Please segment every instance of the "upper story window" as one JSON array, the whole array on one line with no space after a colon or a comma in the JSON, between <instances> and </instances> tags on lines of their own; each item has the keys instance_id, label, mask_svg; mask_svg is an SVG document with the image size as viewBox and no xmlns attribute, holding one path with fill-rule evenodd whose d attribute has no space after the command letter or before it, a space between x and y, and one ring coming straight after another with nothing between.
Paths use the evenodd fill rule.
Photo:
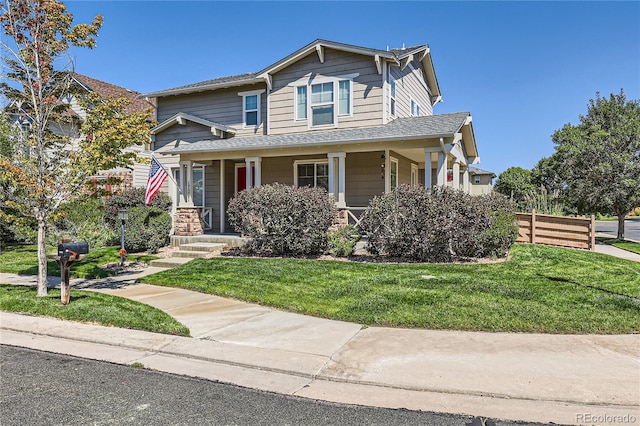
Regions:
<instances>
[{"instance_id":1,"label":"upper story window","mask_svg":"<svg viewBox=\"0 0 640 426\"><path fill-rule=\"evenodd\" d=\"M295 120L307 120L307 86L300 86L296 88L296 98L295 115L296 113Z\"/></svg>"},{"instance_id":2,"label":"upper story window","mask_svg":"<svg viewBox=\"0 0 640 426\"><path fill-rule=\"evenodd\" d=\"M329 82L311 85L311 111L312 125L314 126L329 125L334 124L334 93L333 82Z\"/></svg>"},{"instance_id":3,"label":"upper story window","mask_svg":"<svg viewBox=\"0 0 640 426\"><path fill-rule=\"evenodd\" d=\"M244 95L244 126L256 126L258 125L259 95Z\"/></svg>"},{"instance_id":4,"label":"upper story window","mask_svg":"<svg viewBox=\"0 0 640 426\"><path fill-rule=\"evenodd\" d=\"M242 96L243 108L243 127L258 127L260 124L260 96L265 90L256 90L258 91L241 92L237 95Z\"/></svg>"},{"instance_id":5,"label":"upper story window","mask_svg":"<svg viewBox=\"0 0 640 426\"><path fill-rule=\"evenodd\" d=\"M305 120L309 119L309 126L331 126L336 124L338 116L347 116L352 114L352 79L345 79L335 78L328 81L323 81L309 85L295 86L295 120Z\"/></svg>"},{"instance_id":6,"label":"upper story window","mask_svg":"<svg viewBox=\"0 0 640 426\"><path fill-rule=\"evenodd\" d=\"M420 116L420 105L413 99L411 99L410 102L410 108L411 116Z\"/></svg>"},{"instance_id":7,"label":"upper story window","mask_svg":"<svg viewBox=\"0 0 640 426\"><path fill-rule=\"evenodd\" d=\"M474 182L475 184L479 184L481 183L481 179L480 176L475 176L474 178Z\"/></svg>"},{"instance_id":8,"label":"upper story window","mask_svg":"<svg viewBox=\"0 0 640 426\"><path fill-rule=\"evenodd\" d=\"M391 116L395 118L396 112L396 82L394 78L390 76L389 88L390 86L390 100L389 111Z\"/></svg>"}]
</instances>

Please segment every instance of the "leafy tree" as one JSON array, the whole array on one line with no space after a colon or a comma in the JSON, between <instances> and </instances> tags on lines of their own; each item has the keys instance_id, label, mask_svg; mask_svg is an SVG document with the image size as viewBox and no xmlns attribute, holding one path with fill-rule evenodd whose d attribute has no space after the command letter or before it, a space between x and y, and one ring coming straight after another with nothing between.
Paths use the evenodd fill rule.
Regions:
<instances>
[{"instance_id":1,"label":"leafy tree","mask_svg":"<svg viewBox=\"0 0 640 426\"><path fill-rule=\"evenodd\" d=\"M8 53L4 58L8 71L7 78L11 83L0 84L4 96L8 98L30 125L28 133L12 157L0 157L0 188L3 194L3 207L14 209L22 216L33 216L37 222L38 262L38 296L47 295L46 229L49 221L61 203L76 196L89 177L98 171L131 164L132 154L123 154L122 149L129 145L143 143L149 139L146 113L132 118L121 113L126 101L110 99L102 100L90 95L76 97L87 111L88 117L81 125L74 114L69 114L69 107L65 101L75 94L70 63L65 67L58 69L70 46L94 48L96 35L102 24L102 18L99 14L91 24L73 25L73 16L60 1L52 0L7 0L2 7L0 22L12 45L6 44L2 46Z\"/></svg>"},{"instance_id":2,"label":"leafy tree","mask_svg":"<svg viewBox=\"0 0 640 426\"><path fill-rule=\"evenodd\" d=\"M521 208L527 195L534 191L537 188L533 185L531 171L520 167L510 167L500 174L494 186L494 190L509 197Z\"/></svg>"},{"instance_id":3,"label":"leafy tree","mask_svg":"<svg viewBox=\"0 0 640 426\"><path fill-rule=\"evenodd\" d=\"M580 123L576 125L566 124L552 135L556 150L554 156L554 168L559 181L564 185L565 200L570 200L579 213L591 213L612 214L618 216L618 239L624 239L624 221L625 215L640 204L640 101L636 100L627 101L622 89L619 94L611 94L609 98L602 97L596 92L596 98L589 101L586 116L580 116Z\"/></svg>"}]
</instances>

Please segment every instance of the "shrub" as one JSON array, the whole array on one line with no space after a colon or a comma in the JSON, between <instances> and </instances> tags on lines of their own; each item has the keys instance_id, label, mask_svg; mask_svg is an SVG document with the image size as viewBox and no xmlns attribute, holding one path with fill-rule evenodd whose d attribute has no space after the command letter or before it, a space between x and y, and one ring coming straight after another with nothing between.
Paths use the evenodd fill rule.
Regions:
<instances>
[{"instance_id":1,"label":"shrub","mask_svg":"<svg viewBox=\"0 0 640 426\"><path fill-rule=\"evenodd\" d=\"M329 233L328 240L330 252L334 255L340 257L347 257L352 255L356 245L361 237L357 229L351 225L346 226L335 230Z\"/></svg>"},{"instance_id":2,"label":"shrub","mask_svg":"<svg viewBox=\"0 0 640 426\"><path fill-rule=\"evenodd\" d=\"M172 225L172 220L170 215L165 211L158 208L150 207L133 207L128 210L128 219L125 223L125 247L128 252L137 252L146 251L154 253L169 243L169 235Z\"/></svg>"},{"instance_id":3,"label":"shrub","mask_svg":"<svg viewBox=\"0 0 640 426\"><path fill-rule=\"evenodd\" d=\"M246 247L249 251L266 255L282 255L317 254L325 252L327 245L327 232L337 216L336 208L324 189L316 188L288 186L276 183L271 185L264 185L241 192L231 199L227 211L231 225L240 233L251 238L252 242Z\"/></svg>"},{"instance_id":4,"label":"shrub","mask_svg":"<svg viewBox=\"0 0 640 426\"><path fill-rule=\"evenodd\" d=\"M89 243L90 248L96 248L107 247L116 244L119 240L119 232L117 233L104 222L104 204L101 199L88 199L84 200L75 200L61 205L56 213L55 218L52 222L47 234L47 240L48 244L55 246L64 238L74 241L85 241Z\"/></svg>"},{"instance_id":5,"label":"shrub","mask_svg":"<svg viewBox=\"0 0 640 426\"><path fill-rule=\"evenodd\" d=\"M505 197L498 194L488 196L474 197L461 191L437 187L430 191L425 188L402 185L392 192L373 199L364 214L360 226L368 239L367 248L371 253L414 260L436 262L450 262L463 257L504 256L517 236L517 226L512 204Z\"/></svg>"},{"instance_id":6,"label":"shrub","mask_svg":"<svg viewBox=\"0 0 640 426\"><path fill-rule=\"evenodd\" d=\"M118 209L130 209L134 207L144 207L144 202L145 188L130 188L124 190L119 194L113 195L105 204L104 210L105 216L105 222L115 230L119 232L120 226L120 222L118 218ZM154 207L170 214L172 205L171 199L168 194L159 192L153 199L149 207Z\"/></svg>"}]
</instances>

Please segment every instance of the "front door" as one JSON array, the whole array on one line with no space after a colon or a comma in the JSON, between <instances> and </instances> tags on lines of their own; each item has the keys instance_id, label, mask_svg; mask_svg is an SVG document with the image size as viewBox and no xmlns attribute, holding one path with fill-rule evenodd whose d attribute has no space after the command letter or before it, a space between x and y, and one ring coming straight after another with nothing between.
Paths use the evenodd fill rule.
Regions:
<instances>
[{"instance_id":1,"label":"front door","mask_svg":"<svg viewBox=\"0 0 640 426\"><path fill-rule=\"evenodd\" d=\"M247 188L246 175L246 167L243 163L243 165L236 165L236 194ZM252 168L252 181L256 182L255 181L255 168Z\"/></svg>"}]
</instances>

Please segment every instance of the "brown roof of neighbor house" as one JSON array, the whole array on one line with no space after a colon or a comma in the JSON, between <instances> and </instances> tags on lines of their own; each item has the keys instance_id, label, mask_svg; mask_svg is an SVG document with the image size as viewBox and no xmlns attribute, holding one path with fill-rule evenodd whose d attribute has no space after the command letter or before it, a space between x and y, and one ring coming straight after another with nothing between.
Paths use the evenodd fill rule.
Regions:
<instances>
[{"instance_id":1,"label":"brown roof of neighbor house","mask_svg":"<svg viewBox=\"0 0 640 426\"><path fill-rule=\"evenodd\" d=\"M87 90L97 93L102 98L116 98L125 97L132 103L126 107L124 112L128 114L147 111L152 105L141 97L141 93L93 78L76 73L73 74L74 79L83 87ZM153 103L154 99L149 99L149 101Z\"/></svg>"}]
</instances>

